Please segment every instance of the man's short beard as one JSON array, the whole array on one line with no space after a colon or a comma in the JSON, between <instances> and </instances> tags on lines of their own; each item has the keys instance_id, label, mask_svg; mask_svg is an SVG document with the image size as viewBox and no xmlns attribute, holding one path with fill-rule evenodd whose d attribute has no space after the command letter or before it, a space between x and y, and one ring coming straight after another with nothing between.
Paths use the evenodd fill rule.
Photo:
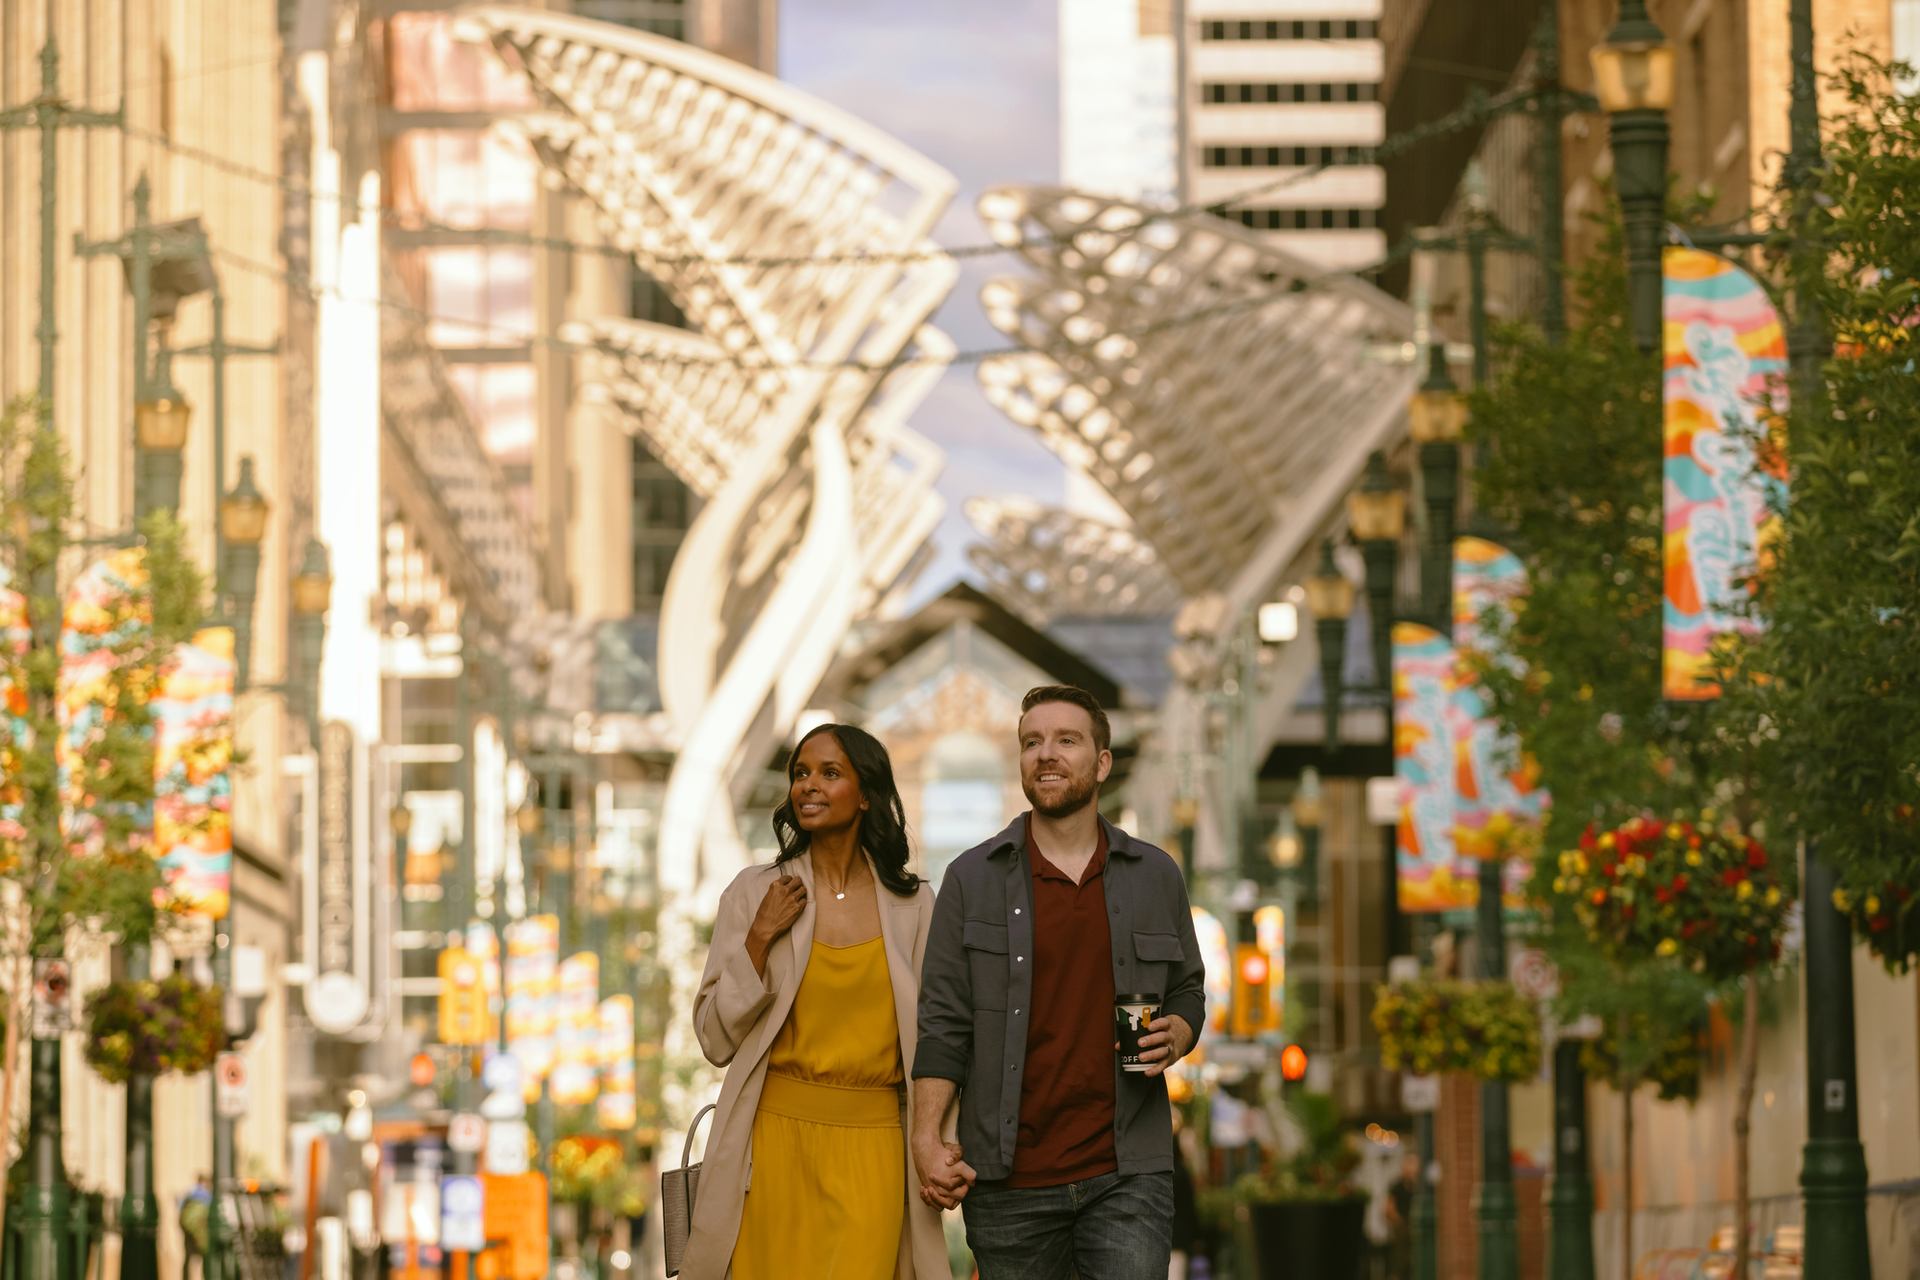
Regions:
<instances>
[{"instance_id":1,"label":"man's short beard","mask_svg":"<svg viewBox=\"0 0 1920 1280\"><path fill-rule=\"evenodd\" d=\"M1099 782L1096 773L1091 770L1082 777L1069 777L1069 789L1058 803L1051 805L1044 805L1037 799L1033 790L1023 782L1023 791L1036 813L1048 818L1057 820L1071 815L1092 804L1098 792Z\"/></svg>"}]
</instances>

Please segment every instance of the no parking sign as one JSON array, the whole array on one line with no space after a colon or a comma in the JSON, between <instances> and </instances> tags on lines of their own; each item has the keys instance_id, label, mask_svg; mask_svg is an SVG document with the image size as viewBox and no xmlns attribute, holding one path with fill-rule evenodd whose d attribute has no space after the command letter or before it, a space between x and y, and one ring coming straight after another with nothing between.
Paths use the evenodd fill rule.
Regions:
<instances>
[{"instance_id":1,"label":"no parking sign","mask_svg":"<svg viewBox=\"0 0 1920 1280\"><path fill-rule=\"evenodd\" d=\"M486 1248L484 1221L484 1190L479 1176L457 1175L443 1178L441 1189L442 1216L440 1242L443 1248L452 1252L478 1253Z\"/></svg>"}]
</instances>

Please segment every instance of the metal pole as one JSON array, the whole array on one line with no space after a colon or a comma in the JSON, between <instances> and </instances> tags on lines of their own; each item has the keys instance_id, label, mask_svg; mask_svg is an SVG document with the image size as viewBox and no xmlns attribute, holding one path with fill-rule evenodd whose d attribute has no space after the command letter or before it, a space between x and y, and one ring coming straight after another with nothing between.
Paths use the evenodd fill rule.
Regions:
<instances>
[{"instance_id":1,"label":"metal pole","mask_svg":"<svg viewBox=\"0 0 1920 1280\"><path fill-rule=\"evenodd\" d=\"M224 296L216 275L211 288L211 333L210 346L213 430L212 503L213 519L215 594L216 609L224 603L225 544L219 512L222 493L225 482L226 410L224 370L226 355L224 320ZM245 616L235 616L236 652L251 652L251 610Z\"/></svg>"},{"instance_id":2,"label":"metal pole","mask_svg":"<svg viewBox=\"0 0 1920 1280\"><path fill-rule=\"evenodd\" d=\"M124 1191L120 1211L121 1233L120 1280L158 1280L157 1240L160 1213L154 1191L152 1076L137 1072L130 1074L125 1091L125 1152ZM126 971L129 981L144 981L151 976L150 947L143 942L127 948Z\"/></svg>"},{"instance_id":3,"label":"metal pole","mask_svg":"<svg viewBox=\"0 0 1920 1280\"><path fill-rule=\"evenodd\" d=\"M1488 214L1483 208L1472 213L1466 237L1466 250L1469 278L1469 317L1472 352L1473 385L1476 390L1485 390L1489 381L1489 349L1486 275Z\"/></svg>"},{"instance_id":4,"label":"metal pole","mask_svg":"<svg viewBox=\"0 0 1920 1280\"><path fill-rule=\"evenodd\" d=\"M1416 1131L1420 1160L1420 1175L1416 1183L1410 1214L1413 1280L1438 1280L1437 1228L1438 1224L1437 1200L1434 1187L1436 1154L1434 1115L1424 1111L1416 1117Z\"/></svg>"},{"instance_id":5,"label":"metal pole","mask_svg":"<svg viewBox=\"0 0 1920 1280\"><path fill-rule=\"evenodd\" d=\"M36 334L40 355L38 391L42 424L51 425L54 390L57 335L57 286L56 255L58 130L61 124L58 103L58 55L56 42L50 34L41 51L42 99L38 112L41 148L40 269L40 316Z\"/></svg>"},{"instance_id":6,"label":"metal pole","mask_svg":"<svg viewBox=\"0 0 1920 1280\"><path fill-rule=\"evenodd\" d=\"M1536 242L1542 269L1542 328L1548 343L1557 346L1564 340L1566 329L1564 270L1564 229L1563 124L1567 114L1560 78L1560 33L1558 0L1543 5L1537 47L1538 80L1541 93L1538 103L1540 129L1536 147L1537 182L1541 204Z\"/></svg>"},{"instance_id":7,"label":"metal pole","mask_svg":"<svg viewBox=\"0 0 1920 1280\"><path fill-rule=\"evenodd\" d=\"M1482 1136L1481 1181L1473 1198L1479 1238L1477 1274L1481 1280L1518 1280L1517 1205L1513 1189L1508 1085L1495 1080L1481 1084ZM1490 858L1479 862L1479 896L1476 912L1476 938L1482 978L1490 980L1505 979L1506 967L1503 931L1502 860Z\"/></svg>"},{"instance_id":8,"label":"metal pole","mask_svg":"<svg viewBox=\"0 0 1920 1280\"><path fill-rule=\"evenodd\" d=\"M211 1197L208 1209L208 1252L203 1264L207 1280L226 1280L237 1275L237 1268L232 1266L231 1235L223 1210L223 1203L235 1180L234 1121L219 1117L217 1086L210 1072L209 1091L213 1121L213 1161ZM231 983L231 947L230 914L214 920L213 965L215 985L224 993Z\"/></svg>"},{"instance_id":9,"label":"metal pole","mask_svg":"<svg viewBox=\"0 0 1920 1280\"><path fill-rule=\"evenodd\" d=\"M1546 1195L1549 1218L1549 1276L1554 1280L1596 1280L1592 1224L1593 1202L1587 1136L1586 1081L1580 1059L1581 1041L1563 1038L1555 1045L1553 1060L1555 1135L1552 1173Z\"/></svg>"},{"instance_id":10,"label":"metal pole","mask_svg":"<svg viewBox=\"0 0 1920 1280\"><path fill-rule=\"evenodd\" d=\"M1820 858L1817 842L1808 841L1803 879L1805 930L1805 1009L1808 1139L1803 1151L1801 1182L1804 1197L1806 1274L1826 1280L1867 1280L1872 1266L1866 1219L1867 1165L1859 1134L1851 931L1831 900L1838 881L1833 869ZM1794 406L1812 408L1825 402L1822 367L1831 352L1831 339L1814 284L1827 269L1821 243L1812 235L1821 153L1811 0L1789 0L1791 63L1790 149L1785 168L1797 233L1793 237L1794 312L1789 342Z\"/></svg>"}]
</instances>

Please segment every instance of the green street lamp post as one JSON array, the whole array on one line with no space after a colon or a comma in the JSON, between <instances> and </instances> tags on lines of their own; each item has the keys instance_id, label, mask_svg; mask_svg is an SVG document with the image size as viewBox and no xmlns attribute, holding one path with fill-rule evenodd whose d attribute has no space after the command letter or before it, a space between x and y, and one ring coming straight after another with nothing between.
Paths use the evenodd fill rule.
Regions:
<instances>
[{"instance_id":1,"label":"green street lamp post","mask_svg":"<svg viewBox=\"0 0 1920 1280\"><path fill-rule=\"evenodd\" d=\"M329 553L325 544L310 536L292 581L293 632L292 645L295 666L299 674L298 709L306 724L310 744L319 736L318 688L332 584ZM243 479L247 477L246 460L243 460ZM257 559L257 544L253 554Z\"/></svg>"},{"instance_id":2,"label":"green street lamp post","mask_svg":"<svg viewBox=\"0 0 1920 1280\"><path fill-rule=\"evenodd\" d=\"M1806 1274L1828 1280L1869 1280L1871 1260L1866 1214L1868 1170L1860 1138L1852 961L1853 945L1850 926L1831 901L1838 879L1814 840L1807 843L1803 881L1808 1139L1803 1149L1801 1180L1804 1204ZM1791 59L1790 147L1785 172L1796 229L1790 266L1794 285L1789 347L1794 403L1810 406L1824 403L1822 366L1831 353L1831 340L1815 284L1828 267L1819 240L1810 230L1817 213L1821 148L1811 0L1789 0Z\"/></svg>"},{"instance_id":3,"label":"green street lamp post","mask_svg":"<svg viewBox=\"0 0 1920 1280\"><path fill-rule=\"evenodd\" d=\"M1662 281L1661 246L1665 221L1666 169L1669 134L1667 116L1674 94L1674 57L1672 47L1648 15L1645 0L1621 0L1618 22L1591 55L1596 88L1601 107L1609 114L1615 183L1622 208L1628 273L1629 319L1636 346L1649 355L1659 349L1662 332Z\"/></svg>"},{"instance_id":4,"label":"green street lamp post","mask_svg":"<svg viewBox=\"0 0 1920 1280\"><path fill-rule=\"evenodd\" d=\"M1344 688L1343 672L1346 630L1354 599L1354 586L1336 564L1334 540L1323 540L1319 565L1305 584L1308 606L1314 617L1322 691L1325 745L1330 752L1339 745L1340 714Z\"/></svg>"},{"instance_id":5,"label":"green street lamp post","mask_svg":"<svg viewBox=\"0 0 1920 1280\"><path fill-rule=\"evenodd\" d=\"M1548 1273L1552 1280L1594 1280L1593 1204L1586 1122L1586 1080L1580 1061L1581 1041L1562 1037L1553 1050L1554 1140L1551 1175L1547 1189L1549 1261Z\"/></svg>"},{"instance_id":6,"label":"green street lamp post","mask_svg":"<svg viewBox=\"0 0 1920 1280\"><path fill-rule=\"evenodd\" d=\"M1409 405L1409 431L1417 445L1427 526L1425 553L1421 576L1421 611L1428 622L1444 633L1451 632L1452 560L1458 508L1460 442L1465 428L1465 406L1449 371L1444 341L1435 340L1429 346L1429 374Z\"/></svg>"},{"instance_id":7,"label":"green street lamp post","mask_svg":"<svg viewBox=\"0 0 1920 1280\"><path fill-rule=\"evenodd\" d=\"M1406 494L1392 479L1384 452L1376 450L1370 455L1361 484L1348 498L1348 523L1362 554L1365 567L1364 581L1370 624L1369 640L1376 686L1386 693L1389 709L1391 704L1391 637L1399 549L1405 530Z\"/></svg>"}]
</instances>

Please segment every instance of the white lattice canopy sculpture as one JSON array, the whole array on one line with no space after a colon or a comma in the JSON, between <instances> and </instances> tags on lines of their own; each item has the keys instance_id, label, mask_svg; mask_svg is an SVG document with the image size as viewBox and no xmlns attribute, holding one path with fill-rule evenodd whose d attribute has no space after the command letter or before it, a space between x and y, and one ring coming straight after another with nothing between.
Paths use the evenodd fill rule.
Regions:
<instances>
[{"instance_id":1,"label":"white lattice canopy sculpture","mask_svg":"<svg viewBox=\"0 0 1920 1280\"><path fill-rule=\"evenodd\" d=\"M463 30L488 42L527 79L545 112L524 125L546 168L592 201L606 234L669 292L689 322L686 332L627 321L597 321L575 335L590 348L584 369L674 471L707 499L672 567L662 610L659 667L663 702L683 738L665 800L658 855L664 888L711 897L746 855L734 819L737 797L796 722L849 627L914 558L941 513L930 488L940 458L902 423L952 354L952 344L926 322L957 274L926 237L955 190L951 175L862 121L719 55L619 26L541 12L486 6L462 14Z\"/></svg>"},{"instance_id":2,"label":"white lattice canopy sculpture","mask_svg":"<svg viewBox=\"0 0 1920 1280\"><path fill-rule=\"evenodd\" d=\"M1405 306L1357 278L1321 272L1232 222L1204 214L1165 216L1119 200L1048 188L1000 188L982 197L979 209L994 238L1014 249L1038 274L994 279L981 292L989 320L1025 350L983 362L979 377L989 400L1108 490L1185 594L1221 591L1249 602L1284 568L1356 477L1367 454L1394 430L1413 382L1399 356L1413 324Z\"/></svg>"},{"instance_id":3,"label":"white lattice canopy sculpture","mask_svg":"<svg viewBox=\"0 0 1920 1280\"><path fill-rule=\"evenodd\" d=\"M1151 548L1127 528L1086 515L1017 498L973 498L966 503L966 516L985 540L968 548L969 562L985 576L991 594L1041 627L1058 617L1088 617L1170 615L1179 607L1180 593Z\"/></svg>"}]
</instances>

